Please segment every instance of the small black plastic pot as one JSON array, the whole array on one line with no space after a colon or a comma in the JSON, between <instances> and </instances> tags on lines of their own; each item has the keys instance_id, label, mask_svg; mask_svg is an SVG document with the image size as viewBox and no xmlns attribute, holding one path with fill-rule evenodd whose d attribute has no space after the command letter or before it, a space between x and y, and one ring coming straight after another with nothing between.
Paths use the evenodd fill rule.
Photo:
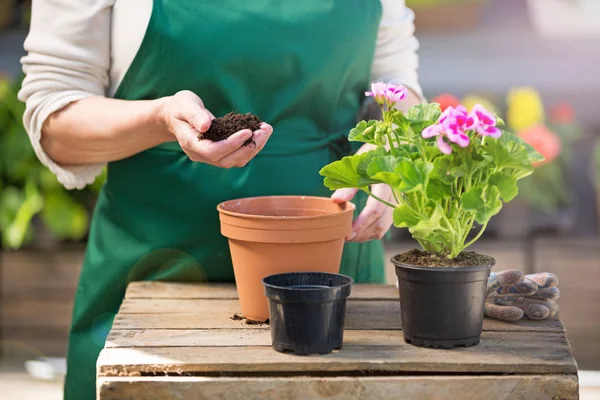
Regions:
<instances>
[{"instance_id":1,"label":"small black plastic pot","mask_svg":"<svg viewBox=\"0 0 600 400\"><path fill-rule=\"evenodd\" d=\"M272 275L262 279L269 306L269 316L273 348L280 352L292 352L297 355L326 354L342 347L346 306L346 300L350 293L353 280L349 276L325 273L308 273L299 272Z\"/></svg>"},{"instance_id":2,"label":"small black plastic pot","mask_svg":"<svg viewBox=\"0 0 600 400\"><path fill-rule=\"evenodd\" d=\"M418 346L448 349L459 346L469 347L479 343L483 325L484 307L487 289L487 282L493 262L488 265L460 268L420 267L403 264L394 257L391 261L395 266L396 274L398 278L403 332L405 342Z\"/></svg>"}]
</instances>

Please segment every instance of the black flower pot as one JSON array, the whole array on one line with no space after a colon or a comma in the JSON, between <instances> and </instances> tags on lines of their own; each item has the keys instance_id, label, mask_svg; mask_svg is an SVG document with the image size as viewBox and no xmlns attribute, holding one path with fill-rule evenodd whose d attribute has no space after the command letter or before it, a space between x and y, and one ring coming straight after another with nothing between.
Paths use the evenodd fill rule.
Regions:
<instances>
[{"instance_id":1,"label":"black flower pot","mask_svg":"<svg viewBox=\"0 0 600 400\"><path fill-rule=\"evenodd\" d=\"M292 352L297 355L326 354L342 347L346 305L346 300L351 291L352 278L343 275L324 273L286 273L269 276L263 279L265 294L268 299L270 324L273 348L280 352Z\"/></svg>"},{"instance_id":2,"label":"black flower pot","mask_svg":"<svg viewBox=\"0 0 600 400\"><path fill-rule=\"evenodd\" d=\"M403 334L406 342L418 346L448 349L459 346L470 347L480 342L484 313L484 306L487 289L487 282L493 262L487 265L462 268L420 267L403 264L394 257L392 261L395 267L399 285Z\"/></svg>"}]
</instances>

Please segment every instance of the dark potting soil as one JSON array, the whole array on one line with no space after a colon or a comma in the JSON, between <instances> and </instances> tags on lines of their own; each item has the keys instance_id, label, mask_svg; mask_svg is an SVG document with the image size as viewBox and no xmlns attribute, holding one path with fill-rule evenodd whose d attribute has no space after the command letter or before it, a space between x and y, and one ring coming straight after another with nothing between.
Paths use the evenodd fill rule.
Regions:
<instances>
[{"instance_id":1,"label":"dark potting soil","mask_svg":"<svg viewBox=\"0 0 600 400\"><path fill-rule=\"evenodd\" d=\"M207 132L203 133L198 136L199 140L203 139L207 139L215 142L227 139L228 137L241 130L249 129L253 132L259 129L262 121L256 116L250 113L242 114L234 112L230 112L223 117L213 119L210 127ZM254 135L244 143L244 146L255 144Z\"/></svg>"},{"instance_id":2,"label":"dark potting soil","mask_svg":"<svg viewBox=\"0 0 600 400\"><path fill-rule=\"evenodd\" d=\"M236 314L229 318L235 321L245 321L246 326L247 325L269 325L270 323L271 322L267 319L265 322L251 320L247 319L241 315L240 315L236 313Z\"/></svg>"},{"instance_id":3,"label":"dark potting soil","mask_svg":"<svg viewBox=\"0 0 600 400\"><path fill-rule=\"evenodd\" d=\"M449 259L434 253L418 249L414 249L395 256L395 260L408 265L417 266L458 268L463 267L465 268L470 267L487 265L494 260L492 259L494 258L471 251L465 251L461 253L454 259Z\"/></svg>"}]
</instances>

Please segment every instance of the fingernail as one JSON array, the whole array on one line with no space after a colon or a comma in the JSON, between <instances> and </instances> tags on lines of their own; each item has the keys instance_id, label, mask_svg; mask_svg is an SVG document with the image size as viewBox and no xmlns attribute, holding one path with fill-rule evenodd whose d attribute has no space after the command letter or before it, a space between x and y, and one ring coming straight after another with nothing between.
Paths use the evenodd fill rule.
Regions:
<instances>
[{"instance_id":1,"label":"fingernail","mask_svg":"<svg viewBox=\"0 0 600 400\"><path fill-rule=\"evenodd\" d=\"M357 233L353 232L348 236L347 240L349 241L353 240L356 236L356 234Z\"/></svg>"}]
</instances>

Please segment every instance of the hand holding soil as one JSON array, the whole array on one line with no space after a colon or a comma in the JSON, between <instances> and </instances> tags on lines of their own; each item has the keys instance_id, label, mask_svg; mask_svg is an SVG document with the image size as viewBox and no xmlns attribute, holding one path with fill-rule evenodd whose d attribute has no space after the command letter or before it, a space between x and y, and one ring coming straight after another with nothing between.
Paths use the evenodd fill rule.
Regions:
<instances>
[{"instance_id":1,"label":"hand holding soil","mask_svg":"<svg viewBox=\"0 0 600 400\"><path fill-rule=\"evenodd\" d=\"M274 130L270 125L249 114L243 115L231 113L225 117L216 119L212 113L205 108L201 98L189 91L181 91L168 99L162 109L162 115L168 130L179 143L181 147L191 160L223 168L243 167L263 148Z\"/></svg>"},{"instance_id":2,"label":"hand holding soil","mask_svg":"<svg viewBox=\"0 0 600 400\"><path fill-rule=\"evenodd\" d=\"M492 318L510 321L517 321L524 317L534 320L540 320L555 316L559 310L555 301L559 298L560 292L557 286L559 279L552 273L541 273L526 275L517 270L507 270L497 273L492 273L488 280L488 293L485 306L485 315Z\"/></svg>"}]
</instances>

